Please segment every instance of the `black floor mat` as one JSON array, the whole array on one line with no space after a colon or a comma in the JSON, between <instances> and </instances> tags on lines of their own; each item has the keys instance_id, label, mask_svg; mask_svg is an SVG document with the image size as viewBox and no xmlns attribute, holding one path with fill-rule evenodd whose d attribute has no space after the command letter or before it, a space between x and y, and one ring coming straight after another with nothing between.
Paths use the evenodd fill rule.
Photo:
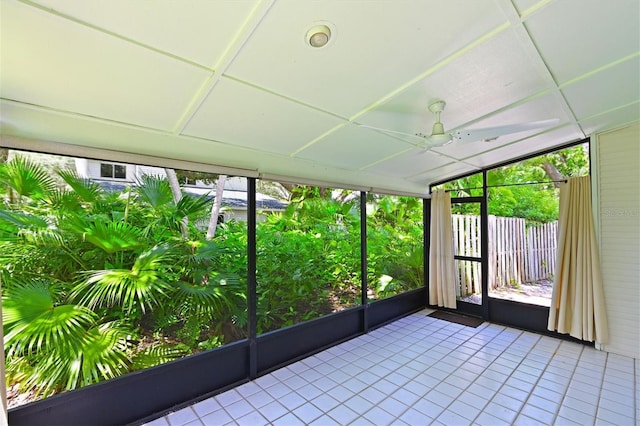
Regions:
<instances>
[{"instance_id":1,"label":"black floor mat","mask_svg":"<svg viewBox=\"0 0 640 426\"><path fill-rule=\"evenodd\" d=\"M434 318L443 320L467 326L475 328L482 324L484 322L482 319L444 311L439 311L439 310L427 315Z\"/></svg>"}]
</instances>

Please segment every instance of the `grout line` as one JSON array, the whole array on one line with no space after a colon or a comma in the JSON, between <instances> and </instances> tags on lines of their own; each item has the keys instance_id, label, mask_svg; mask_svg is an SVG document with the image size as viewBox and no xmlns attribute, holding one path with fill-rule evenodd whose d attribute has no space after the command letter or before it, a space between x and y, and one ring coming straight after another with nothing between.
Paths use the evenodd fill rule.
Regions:
<instances>
[{"instance_id":1,"label":"grout line","mask_svg":"<svg viewBox=\"0 0 640 426\"><path fill-rule=\"evenodd\" d=\"M429 401L443 409L430 422L437 423L440 416L444 415L459 398L466 393L483 398L467 390L483 377L501 383L482 406L473 406L478 412L469 424L477 421L483 415L493 415L485 410L492 403L516 413L512 423L527 415L522 412L546 373L552 373L549 368L571 367L569 376L561 375L564 388L561 399L553 413L537 406L533 406L554 415L552 423L559 420L562 407L579 368L584 368L591 364L603 368L599 382L598 401L593 421L596 422L608 364L614 365L609 353L602 357L587 360L588 348L579 344L578 348L571 343L503 326L487 323L473 329L416 313L372 331L369 335L356 337L310 357L319 362L312 366L300 360L305 368L301 370L292 369L290 365L269 374L274 379L271 386L261 387L258 393L278 384L288 390L284 396L296 393L305 402L291 409L283 404L286 411L274 420L269 420L261 411L270 402L256 409L243 394L233 389L241 397L240 401L245 401L253 410L235 418L222 403L220 408L236 424L250 414L262 416L268 424L277 423L288 415L305 422L293 412L307 404L321 412L311 422L324 418L336 420L329 413L340 406L358 414L352 421L371 421L365 416L377 408L397 422L403 422L401 418L421 400L443 383L462 391L445 406ZM391 413L360 394L365 390L356 392L343 385L348 380L358 380L361 375L377 364L382 366L386 361L395 361L394 366L381 377L376 373L371 373L378 377L371 385L361 380L368 388L392 375L400 375L407 379L404 384L391 391L376 390L384 394L383 400L392 400L407 407ZM527 393L518 410L514 410L494 400L499 395L509 396L509 392L501 393L511 379L525 383L513 375L518 371L529 374L518 369L525 364L526 360L534 361L536 365L544 364L542 368L530 367L539 370L534 383L526 382L530 386L530 391L519 390ZM313 370L324 379L335 381L327 376L339 371L349 378L337 385L349 390L350 396L330 409L324 410L312 401L328 393L305 378L305 373ZM446 381L464 365L475 358L478 354L489 355L490 360L481 364L471 363L478 367L477 371L467 370L474 378L462 387ZM441 379L431 375L435 383L431 386L422 385L428 390L422 395L405 388L409 383L416 382L419 375L424 374L432 367L446 375ZM303 395L285 383L292 378L298 378L322 392L313 397ZM360 359L366 359L379 353L381 360L370 367L359 368L353 373L345 372L344 368ZM634 404L634 419L637 419L638 361L632 358ZM419 398L412 403L407 403L391 395L403 389ZM358 395L372 405L365 410L354 410L349 404ZM341 365L331 373L323 373L315 368L339 361ZM398 371L405 367L418 371L418 376L408 377ZM488 371L506 375L504 381L485 376ZM423 372L410 365L416 361L422 361L426 366ZM205 423L195 410L190 406L198 421ZM509 364L516 363L513 367L500 363L501 358ZM461 355L455 358L456 363L450 363L452 355ZM495 367L505 367L506 373ZM451 367L455 369L451 372L445 372ZM269 394L275 402L279 399ZM168 417L161 417L168 424ZM425 414L425 420L431 416Z\"/></svg>"}]
</instances>

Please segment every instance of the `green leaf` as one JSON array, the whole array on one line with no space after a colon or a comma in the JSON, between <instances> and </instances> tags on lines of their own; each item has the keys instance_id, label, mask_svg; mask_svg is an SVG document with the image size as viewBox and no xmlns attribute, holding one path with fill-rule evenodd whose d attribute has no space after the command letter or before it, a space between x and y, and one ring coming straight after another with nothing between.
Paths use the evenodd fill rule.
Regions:
<instances>
[{"instance_id":1,"label":"green leaf","mask_svg":"<svg viewBox=\"0 0 640 426\"><path fill-rule=\"evenodd\" d=\"M154 344L135 354L132 359L132 370L140 370L148 368L181 358L189 354L190 352L189 348L183 344L169 345L171 344Z\"/></svg>"},{"instance_id":2,"label":"green leaf","mask_svg":"<svg viewBox=\"0 0 640 426\"><path fill-rule=\"evenodd\" d=\"M87 327L94 323L96 314L82 306L66 304L54 306L55 297L45 282L32 282L30 283L13 283L4 290L2 315L5 331L5 344L9 353L22 354L34 353L44 348L57 347L71 349L79 346L79 340Z\"/></svg>"},{"instance_id":3,"label":"green leaf","mask_svg":"<svg viewBox=\"0 0 640 426\"><path fill-rule=\"evenodd\" d=\"M49 192L55 188L55 183L49 174L41 165L19 156L17 156L9 162L4 164L0 165L0 183L7 185L21 197L28 197L34 199L42 198Z\"/></svg>"},{"instance_id":4,"label":"green leaf","mask_svg":"<svg viewBox=\"0 0 640 426\"><path fill-rule=\"evenodd\" d=\"M157 209L169 205L173 203L173 197L169 183L167 179L159 176L143 175L138 182L135 192L138 194L139 199Z\"/></svg>"},{"instance_id":5,"label":"green leaf","mask_svg":"<svg viewBox=\"0 0 640 426\"><path fill-rule=\"evenodd\" d=\"M93 182L91 179L79 177L75 171L59 169L57 173L73 190L76 195L86 202L93 202L101 196L102 190L98 184Z\"/></svg>"},{"instance_id":6,"label":"green leaf","mask_svg":"<svg viewBox=\"0 0 640 426\"><path fill-rule=\"evenodd\" d=\"M88 218L75 215L69 217L66 222L65 226L82 235L86 241L110 254L122 251L130 251L138 249L144 246L143 231L135 226L125 222L120 222L96 219L92 220Z\"/></svg>"},{"instance_id":7,"label":"green leaf","mask_svg":"<svg viewBox=\"0 0 640 426\"><path fill-rule=\"evenodd\" d=\"M165 296L169 286L164 280L164 266L171 263L172 255L168 246L161 245L144 252L139 256L131 269L116 269L85 272L86 279L75 287L71 295L74 299L80 299L80 303L91 308L99 306L105 307L122 306L126 312L130 312L138 306L144 312L159 303L159 296Z\"/></svg>"}]
</instances>

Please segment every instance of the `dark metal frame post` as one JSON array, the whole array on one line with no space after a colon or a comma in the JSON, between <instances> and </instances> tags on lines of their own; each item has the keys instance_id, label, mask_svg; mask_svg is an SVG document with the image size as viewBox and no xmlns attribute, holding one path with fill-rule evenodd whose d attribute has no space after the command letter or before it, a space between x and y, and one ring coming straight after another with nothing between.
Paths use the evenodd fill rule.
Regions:
<instances>
[{"instance_id":1,"label":"dark metal frame post","mask_svg":"<svg viewBox=\"0 0 640 426\"><path fill-rule=\"evenodd\" d=\"M256 178L248 178L248 199L247 222L247 280L248 284L247 289L248 327L249 343L249 379L257 378L257 292L256 269Z\"/></svg>"},{"instance_id":2,"label":"dark metal frame post","mask_svg":"<svg viewBox=\"0 0 640 426\"><path fill-rule=\"evenodd\" d=\"M483 189L482 200L480 204L481 228L481 260L482 280L481 284L482 288L482 316L484 320L488 321L490 316L489 305L489 293L488 289L489 277L488 257L489 253L488 217L488 191L487 187L488 183L487 170L483 170Z\"/></svg>"},{"instance_id":3,"label":"dark metal frame post","mask_svg":"<svg viewBox=\"0 0 640 426\"><path fill-rule=\"evenodd\" d=\"M362 313L363 325L363 332L367 333L369 328L368 307L369 307L367 293L368 295L368 288L367 275L368 271L367 254L367 218L366 209L367 193L364 191L360 191L360 234L361 248L360 252L361 256L361 304L363 307Z\"/></svg>"},{"instance_id":4,"label":"dark metal frame post","mask_svg":"<svg viewBox=\"0 0 640 426\"><path fill-rule=\"evenodd\" d=\"M424 198L423 201L423 261L424 281L424 285L427 290L425 293L425 298L424 302L425 306L429 306L429 290L428 292L429 285L430 267L429 263L430 253L430 238L431 208L431 199Z\"/></svg>"}]
</instances>

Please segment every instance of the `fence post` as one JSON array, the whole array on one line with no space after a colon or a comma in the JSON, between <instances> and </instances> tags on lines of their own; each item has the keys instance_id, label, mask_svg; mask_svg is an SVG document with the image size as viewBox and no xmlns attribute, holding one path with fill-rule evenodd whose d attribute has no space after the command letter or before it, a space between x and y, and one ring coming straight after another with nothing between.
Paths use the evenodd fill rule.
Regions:
<instances>
[{"instance_id":1,"label":"fence post","mask_svg":"<svg viewBox=\"0 0 640 426\"><path fill-rule=\"evenodd\" d=\"M495 289L495 275L497 262L496 243L496 216L492 215L488 215L488 242L489 252L485 255L487 255L488 272L488 289ZM488 295L484 295L485 298Z\"/></svg>"}]
</instances>

